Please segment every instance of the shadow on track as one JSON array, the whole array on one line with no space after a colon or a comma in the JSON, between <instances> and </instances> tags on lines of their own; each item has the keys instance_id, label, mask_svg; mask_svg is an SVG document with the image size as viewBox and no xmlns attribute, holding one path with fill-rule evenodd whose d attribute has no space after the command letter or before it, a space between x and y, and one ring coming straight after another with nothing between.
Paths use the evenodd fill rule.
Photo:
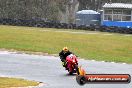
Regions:
<instances>
[{"instance_id":1,"label":"shadow on track","mask_svg":"<svg viewBox=\"0 0 132 88\"><path fill-rule=\"evenodd\" d=\"M69 75L71 74L68 73L63 75L66 76L76 76L76 74Z\"/></svg>"}]
</instances>

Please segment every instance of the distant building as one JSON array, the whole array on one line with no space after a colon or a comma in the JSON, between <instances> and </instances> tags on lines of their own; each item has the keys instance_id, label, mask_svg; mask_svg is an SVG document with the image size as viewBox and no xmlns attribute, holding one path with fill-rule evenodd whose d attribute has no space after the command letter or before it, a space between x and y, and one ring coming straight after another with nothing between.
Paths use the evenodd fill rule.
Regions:
<instances>
[{"instance_id":1,"label":"distant building","mask_svg":"<svg viewBox=\"0 0 132 88\"><path fill-rule=\"evenodd\" d=\"M97 12L92 10L84 10L76 12L76 24L77 26L84 25L88 26L91 25L100 25L100 20L101 16L100 13Z\"/></svg>"},{"instance_id":2,"label":"distant building","mask_svg":"<svg viewBox=\"0 0 132 88\"><path fill-rule=\"evenodd\" d=\"M126 27L132 27L132 4L118 3L106 3L103 7L103 17L102 21L103 19L102 23L103 25L110 26Z\"/></svg>"}]
</instances>

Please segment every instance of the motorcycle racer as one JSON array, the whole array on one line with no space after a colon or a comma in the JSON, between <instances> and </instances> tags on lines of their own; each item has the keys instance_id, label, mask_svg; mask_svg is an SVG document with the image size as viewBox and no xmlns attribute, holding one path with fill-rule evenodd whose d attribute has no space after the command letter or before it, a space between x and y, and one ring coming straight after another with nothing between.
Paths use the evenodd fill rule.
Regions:
<instances>
[{"instance_id":1,"label":"motorcycle racer","mask_svg":"<svg viewBox=\"0 0 132 88\"><path fill-rule=\"evenodd\" d=\"M70 50L66 47L65 46L59 54L60 58L62 62L63 67L66 67L66 57L71 54L74 54L70 51L68 51Z\"/></svg>"}]
</instances>

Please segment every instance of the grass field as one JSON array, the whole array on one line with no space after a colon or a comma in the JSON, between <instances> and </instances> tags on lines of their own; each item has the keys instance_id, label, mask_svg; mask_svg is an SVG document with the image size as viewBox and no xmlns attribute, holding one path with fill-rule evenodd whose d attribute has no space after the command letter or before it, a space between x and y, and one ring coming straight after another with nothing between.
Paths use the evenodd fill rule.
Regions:
<instances>
[{"instance_id":1,"label":"grass field","mask_svg":"<svg viewBox=\"0 0 132 88\"><path fill-rule=\"evenodd\" d=\"M18 87L22 87L33 86L37 86L39 83L32 81L28 81L23 79L9 78L4 77L0 77L0 88L5 88Z\"/></svg>"},{"instance_id":2,"label":"grass field","mask_svg":"<svg viewBox=\"0 0 132 88\"><path fill-rule=\"evenodd\" d=\"M69 30L67 31L72 31L72 33L68 32L66 32L67 30L57 29L39 28L29 27L25 27L7 26L0 26L0 48L10 49L14 49L20 51L27 51L40 52L52 54L58 54L63 47L66 46L77 55L82 58L88 59L101 60L106 61L132 63L132 36L127 35L123 34L113 34L107 33L95 32L91 33L91 31L84 31L73 30ZM85 33L83 35L82 31L83 32ZM49 30L51 31L46 31Z\"/></svg>"}]
</instances>

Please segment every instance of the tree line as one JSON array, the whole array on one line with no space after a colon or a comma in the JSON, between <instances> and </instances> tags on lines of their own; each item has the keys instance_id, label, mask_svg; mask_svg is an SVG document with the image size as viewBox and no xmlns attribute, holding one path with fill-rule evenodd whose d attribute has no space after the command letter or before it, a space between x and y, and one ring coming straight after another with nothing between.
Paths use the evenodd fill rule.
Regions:
<instances>
[{"instance_id":1,"label":"tree line","mask_svg":"<svg viewBox=\"0 0 132 88\"><path fill-rule=\"evenodd\" d=\"M63 20L61 19L67 16L65 14L70 13L70 10L69 12L67 11L70 5L70 2L78 1L76 0L0 0L0 18L4 18L19 19L33 19L40 18L46 20L46 19L53 20L59 20L57 21ZM78 10L79 8L79 10L86 9L98 10L102 9L102 5L104 5L104 3L107 3L111 1L112 2L119 2L128 3L132 3L132 0L78 0L79 4Z\"/></svg>"},{"instance_id":2,"label":"tree line","mask_svg":"<svg viewBox=\"0 0 132 88\"><path fill-rule=\"evenodd\" d=\"M45 18L55 20L59 19L59 11L63 10L65 8L60 5L64 3L64 2L62 3L61 0L0 0L0 18L5 18L20 19L25 19L40 18Z\"/></svg>"}]
</instances>

